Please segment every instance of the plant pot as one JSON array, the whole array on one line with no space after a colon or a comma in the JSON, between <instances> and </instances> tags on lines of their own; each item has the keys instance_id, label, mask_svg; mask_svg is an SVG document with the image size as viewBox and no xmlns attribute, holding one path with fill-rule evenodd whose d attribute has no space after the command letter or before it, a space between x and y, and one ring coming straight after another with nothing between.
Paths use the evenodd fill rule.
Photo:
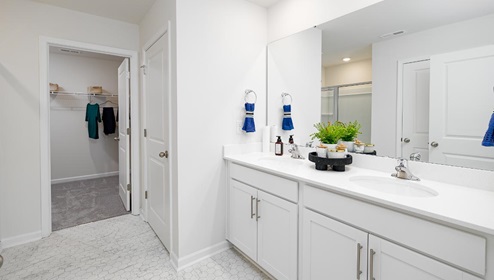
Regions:
<instances>
[{"instance_id":1,"label":"plant pot","mask_svg":"<svg viewBox=\"0 0 494 280\"><path fill-rule=\"evenodd\" d=\"M354 142L352 141L340 141L347 147L347 151L350 152L354 152Z\"/></svg>"},{"instance_id":2,"label":"plant pot","mask_svg":"<svg viewBox=\"0 0 494 280\"><path fill-rule=\"evenodd\" d=\"M327 148L325 147L316 147L316 150L318 157L325 158L327 157Z\"/></svg>"},{"instance_id":3,"label":"plant pot","mask_svg":"<svg viewBox=\"0 0 494 280\"><path fill-rule=\"evenodd\" d=\"M345 152L329 152L328 150L328 158L345 158L346 154Z\"/></svg>"}]
</instances>

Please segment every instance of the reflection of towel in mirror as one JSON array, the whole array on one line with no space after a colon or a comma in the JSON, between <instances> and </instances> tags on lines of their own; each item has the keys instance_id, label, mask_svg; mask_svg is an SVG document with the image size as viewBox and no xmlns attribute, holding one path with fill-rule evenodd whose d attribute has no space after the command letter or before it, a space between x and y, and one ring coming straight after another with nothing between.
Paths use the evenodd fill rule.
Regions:
<instances>
[{"instance_id":1,"label":"reflection of towel in mirror","mask_svg":"<svg viewBox=\"0 0 494 280\"><path fill-rule=\"evenodd\" d=\"M283 116L282 129L285 130L292 130L294 129L293 122L291 116L291 105L283 105L284 117Z\"/></svg>"},{"instance_id":2,"label":"reflection of towel in mirror","mask_svg":"<svg viewBox=\"0 0 494 280\"><path fill-rule=\"evenodd\" d=\"M244 124L242 128L243 131L248 132L255 132L254 114L255 104L253 103L245 103L245 107L246 113Z\"/></svg>"},{"instance_id":3,"label":"reflection of towel in mirror","mask_svg":"<svg viewBox=\"0 0 494 280\"><path fill-rule=\"evenodd\" d=\"M97 122L101 122L100 110L99 109L99 104L92 104L88 103L86 109L86 115L85 119L88 123L88 132L89 138L95 139L99 139L98 130L98 126Z\"/></svg>"},{"instance_id":4,"label":"reflection of towel in mirror","mask_svg":"<svg viewBox=\"0 0 494 280\"><path fill-rule=\"evenodd\" d=\"M105 136L106 135L115 133L116 128L116 124L114 110L112 107L104 107L103 110L102 118L103 122Z\"/></svg>"},{"instance_id":5,"label":"reflection of towel in mirror","mask_svg":"<svg viewBox=\"0 0 494 280\"><path fill-rule=\"evenodd\" d=\"M493 113L491 116L491 117L487 131L483 139L482 144L484 146L494 146L494 111Z\"/></svg>"}]
</instances>

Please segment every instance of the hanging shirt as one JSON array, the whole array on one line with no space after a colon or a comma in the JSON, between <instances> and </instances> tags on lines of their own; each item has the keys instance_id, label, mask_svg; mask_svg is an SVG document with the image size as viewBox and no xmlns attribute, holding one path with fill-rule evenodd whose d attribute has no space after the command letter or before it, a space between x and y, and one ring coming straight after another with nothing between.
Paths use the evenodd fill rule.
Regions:
<instances>
[{"instance_id":1,"label":"hanging shirt","mask_svg":"<svg viewBox=\"0 0 494 280\"><path fill-rule=\"evenodd\" d=\"M88 103L86 109L86 115L85 119L88 123L88 132L89 138L95 139L99 139L98 130L98 122L101 122L100 110L99 109L99 104L92 104Z\"/></svg>"},{"instance_id":2,"label":"hanging shirt","mask_svg":"<svg viewBox=\"0 0 494 280\"><path fill-rule=\"evenodd\" d=\"M104 132L106 135L115 133L116 129L116 124L114 110L112 107L105 107L103 108L102 121L103 119Z\"/></svg>"}]
</instances>

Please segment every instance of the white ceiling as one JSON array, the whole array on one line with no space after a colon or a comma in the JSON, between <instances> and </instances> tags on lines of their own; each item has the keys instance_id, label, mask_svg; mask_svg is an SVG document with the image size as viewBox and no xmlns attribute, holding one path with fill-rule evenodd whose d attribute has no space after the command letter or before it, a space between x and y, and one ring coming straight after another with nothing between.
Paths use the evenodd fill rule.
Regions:
<instances>
[{"instance_id":1,"label":"white ceiling","mask_svg":"<svg viewBox=\"0 0 494 280\"><path fill-rule=\"evenodd\" d=\"M246 0L248 1L263 7L268 8L283 0Z\"/></svg>"},{"instance_id":2,"label":"white ceiling","mask_svg":"<svg viewBox=\"0 0 494 280\"><path fill-rule=\"evenodd\" d=\"M64 8L90 14L136 24L138 24L156 0L34 0L34 1Z\"/></svg>"},{"instance_id":3,"label":"white ceiling","mask_svg":"<svg viewBox=\"0 0 494 280\"><path fill-rule=\"evenodd\" d=\"M352 57L352 61L356 61L371 58L372 53L371 44L384 40L378 36L399 30L406 30L405 35L448 24L494 13L494 0L472 0L466 1L458 0L385 0L384 1L318 26L323 32L323 66L341 64L344 57Z\"/></svg>"}]
</instances>

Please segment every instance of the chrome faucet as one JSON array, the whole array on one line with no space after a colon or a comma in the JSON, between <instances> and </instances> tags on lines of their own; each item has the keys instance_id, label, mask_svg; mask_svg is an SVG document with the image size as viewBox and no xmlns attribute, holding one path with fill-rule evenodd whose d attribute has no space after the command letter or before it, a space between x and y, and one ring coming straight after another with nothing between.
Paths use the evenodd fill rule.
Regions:
<instances>
[{"instance_id":1,"label":"chrome faucet","mask_svg":"<svg viewBox=\"0 0 494 280\"><path fill-rule=\"evenodd\" d=\"M291 146L292 147L288 150L291 154L291 158L298 159L305 159L301 154L299 148L298 150L298 146L295 144L290 144Z\"/></svg>"},{"instance_id":2,"label":"chrome faucet","mask_svg":"<svg viewBox=\"0 0 494 280\"><path fill-rule=\"evenodd\" d=\"M412 174L408 167L408 161L405 159L402 158L398 159L398 164L395 168L395 169L397 172L392 174L391 176L402 179L417 181L420 181L420 179Z\"/></svg>"}]
</instances>

